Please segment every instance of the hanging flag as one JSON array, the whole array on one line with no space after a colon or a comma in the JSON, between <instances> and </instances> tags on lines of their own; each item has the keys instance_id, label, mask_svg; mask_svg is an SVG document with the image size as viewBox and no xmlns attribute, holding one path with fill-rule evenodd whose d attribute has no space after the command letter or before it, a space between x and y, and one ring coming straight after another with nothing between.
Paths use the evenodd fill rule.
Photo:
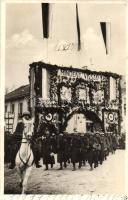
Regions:
<instances>
[{"instance_id":1,"label":"hanging flag","mask_svg":"<svg viewBox=\"0 0 128 200\"><path fill-rule=\"evenodd\" d=\"M106 54L109 54L110 52L110 22L100 22L100 25L102 33L105 46L106 52Z\"/></svg>"},{"instance_id":2,"label":"hanging flag","mask_svg":"<svg viewBox=\"0 0 128 200\"><path fill-rule=\"evenodd\" d=\"M76 21L77 29L78 43L78 52L81 48L81 44L80 35L80 26L79 21L78 8L77 3L76 5Z\"/></svg>"},{"instance_id":3,"label":"hanging flag","mask_svg":"<svg viewBox=\"0 0 128 200\"><path fill-rule=\"evenodd\" d=\"M42 6L42 16L43 30L43 36L44 38L48 38L49 36L49 3L43 3L41 4Z\"/></svg>"},{"instance_id":4,"label":"hanging flag","mask_svg":"<svg viewBox=\"0 0 128 200\"><path fill-rule=\"evenodd\" d=\"M107 44L106 37L106 22L100 22L101 29L104 42L106 50L106 55L107 53L107 46L106 42Z\"/></svg>"}]
</instances>

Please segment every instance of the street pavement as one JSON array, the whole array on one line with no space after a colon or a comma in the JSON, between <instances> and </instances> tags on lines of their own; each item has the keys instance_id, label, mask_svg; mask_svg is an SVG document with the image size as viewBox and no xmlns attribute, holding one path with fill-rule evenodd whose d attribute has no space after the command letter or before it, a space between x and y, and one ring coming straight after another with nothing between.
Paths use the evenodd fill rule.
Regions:
<instances>
[{"instance_id":1,"label":"street pavement","mask_svg":"<svg viewBox=\"0 0 128 200\"><path fill-rule=\"evenodd\" d=\"M82 169L78 169L78 165L76 171L72 171L72 164L68 164L67 168L63 170L58 170L60 164L56 164L53 169L49 169L48 171L44 171L44 166L36 169L34 165L30 176L28 182L27 194L107 194L123 194L125 189L125 150L117 150L115 154L110 154L107 159L103 163L103 165L98 165L100 166L92 171L91 172L88 164L84 167ZM8 165L6 163L5 168L5 194L20 194L21 191L19 185L19 178L17 174L15 169L12 170L8 169Z\"/></svg>"}]
</instances>

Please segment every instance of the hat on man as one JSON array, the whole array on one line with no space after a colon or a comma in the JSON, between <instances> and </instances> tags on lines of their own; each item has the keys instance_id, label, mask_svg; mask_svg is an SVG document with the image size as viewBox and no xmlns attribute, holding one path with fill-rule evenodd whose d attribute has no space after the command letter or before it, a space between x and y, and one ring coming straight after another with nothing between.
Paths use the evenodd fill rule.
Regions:
<instances>
[{"instance_id":1,"label":"hat on man","mask_svg":"<svg viewBox=\"0 0 128 200\"><path fill-rule=\"evenodd\" d=\"M25 111L22 115L22 117L27 116L29 116L30 118L31 115L29 111Z\"/></svg>"}]
</instances>

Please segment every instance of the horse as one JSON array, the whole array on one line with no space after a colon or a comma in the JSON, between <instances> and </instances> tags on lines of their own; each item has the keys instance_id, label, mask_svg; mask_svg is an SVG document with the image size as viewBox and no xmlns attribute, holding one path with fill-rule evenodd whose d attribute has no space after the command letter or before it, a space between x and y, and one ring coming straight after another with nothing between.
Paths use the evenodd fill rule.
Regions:
<instances>
[{"instance_id":1,"label":"horse","mask_svg":"<svg viewBox=\"0 0 128 200\"><path fill-rule=\"evenodd\" d=\"M20 177L20 186L22 190L22 194L25 194L26 192L28 179L31 172L34 160L34 157L31 146L32 138L32 131L27 132L23 131L23 134L20 148L16 156L16 162L15 160L16 166L16 168L18 173Z\"/></svg>"}]
</instances>

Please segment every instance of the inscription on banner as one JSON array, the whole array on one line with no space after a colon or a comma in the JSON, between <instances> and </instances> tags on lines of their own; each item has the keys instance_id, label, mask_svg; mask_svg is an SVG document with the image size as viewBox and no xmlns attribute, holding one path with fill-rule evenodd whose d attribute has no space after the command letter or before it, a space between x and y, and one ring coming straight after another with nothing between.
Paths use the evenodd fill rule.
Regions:
<instances>
[{"instance_id":1,"label":"inscription on banner","mask_svg":"<svg viewBox=\"0 0 128 200\"><path fill-rule=\"evenodd\" d=\"M88 81L98 81L98 82L102 81L106 81L105 76L101 75L93 74L88 74L84 72L80 72L67 70L59 69L58 71L58 75L61 79L61 77L66 77L78 79L82 79Z\"/></svg>"}]
</instances>

